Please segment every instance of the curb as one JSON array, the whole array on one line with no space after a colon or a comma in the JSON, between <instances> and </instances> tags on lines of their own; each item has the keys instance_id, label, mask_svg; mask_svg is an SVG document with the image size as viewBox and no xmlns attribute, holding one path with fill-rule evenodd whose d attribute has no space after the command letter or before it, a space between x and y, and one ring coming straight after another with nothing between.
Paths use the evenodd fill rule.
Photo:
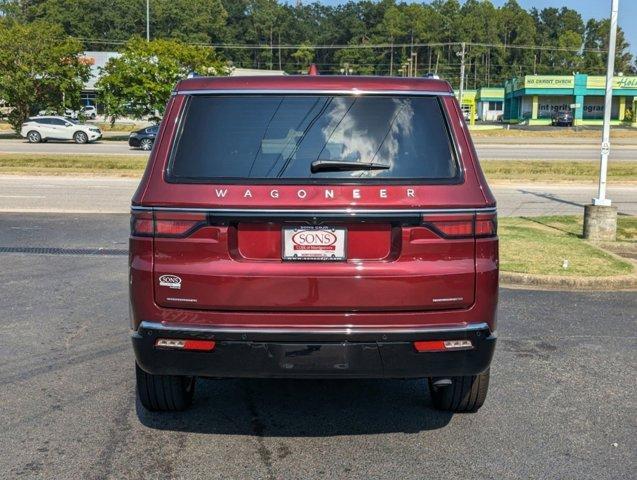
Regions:
<instances>
[{"instance_id":1,"label":"curb","mask_svg":"<svg viewBox=\"0 0 637 480\"><path fill-rule=\"evenodd\" d=\"M525 274L513 272L500 272L499 278L501 286L506 287L529 287L538 289L561 290L590 291L606 291L629 290L637 290L637 274L595 277L573 277L553 275L541 275Z\"/></svg>"}]
</instances>

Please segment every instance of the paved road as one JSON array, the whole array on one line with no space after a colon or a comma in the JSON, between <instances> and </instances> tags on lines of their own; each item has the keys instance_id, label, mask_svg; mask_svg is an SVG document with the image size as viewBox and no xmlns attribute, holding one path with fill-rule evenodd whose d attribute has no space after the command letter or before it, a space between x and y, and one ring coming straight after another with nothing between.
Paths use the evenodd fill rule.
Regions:
<instances>
[{"instance_id":1,"label":"paved road","mask_svg":"<svg viewBox=\"0 0 637 480\"><path fill-rule=\"evenodd\" d=\"M71 155L78 154L102 154L106 155L119 154L141 155L148 156L148 153L138 149L131 149L125 141L102 141L80 145L70 142L58 142L50 141L46 143L32 144L23 140L11 139L0 140L0 153L30 153L53 154Z\"/></svg>"},{"instance_id":2,"label":"paved road","mask_svg":"<svg viewBox=\"0 0 637 480\"><path fill-rule=\"evenodd\" d=\"M510 479L531 478L588 479L632 479L637 465L636 350L637 298L633 293L565 293L502 289L499 313L498 346L492 370L492 384L485 407L475 415L448 415L434 410L424 381L318 381L210 380L198 382L194 408L180 415L150 414L135 404L131 347L127 319L127 256L0 254L0 363L2 426L0 430L0 478L56 479L153 478L190 479L262 478L389 479ZM125 249L125 215L0 215L0 245L73 247L118 245Z\"/></svg>"},{"instance_id":3,"label":"paved road","mask_svg":"<svg viewBox=\"0 0 637 480\"><path fill-rule=\"evenodd\" d=\"M110 178L36 176L20 176L2 175L0 179L0 211L67 212L123 213L129 211L130 199L136 188L138 181L132 179ZM560 214L580 214L585 204L590 203L596 192L595 185L530 185L493 185L500 215L509 216ZM607 193L621 213L637 215L637 186L612 186Z\"/></svg>"},{"instance_id":4,"label":"paved road","mask_svg":"<svg viewBox=\"0 0 637 480\"><path fill-rule=\"evenodd\" d=\"M551 144L523 141L528 143L500 143L486 139L481 139L476 145L481 160L496 159L537 160L566 160L593 161L599 159L599 144L583 143L577 145L567 144L555 144L560 140L556 140ZM33 144L20 140L0 140L0 153L32 153L55 154L118 154L147 155L146 152L129 148L128 143L121 141L102 141L85 145L78 145L68 142L48 142L44 144ZM619 144L613 146L611 154L611 161L637 161L637 144Z\"/></svg>"},{"instance_id":5,"label":"paved road","mask_svg":"<svg viewBox=\"0 0 637 480\"><path fill-rule=\"evenodd\" d=\"M521 143L516 145L512 144L478 143L476 147L480 160L541 160L545 161L558 160L581 161L599 161L600 155L600 149L599 145L582 144L578 145L555 145ZM616 145L611 149L610 161L637 161L637 145Z\"/></svg>"}]
</instances>

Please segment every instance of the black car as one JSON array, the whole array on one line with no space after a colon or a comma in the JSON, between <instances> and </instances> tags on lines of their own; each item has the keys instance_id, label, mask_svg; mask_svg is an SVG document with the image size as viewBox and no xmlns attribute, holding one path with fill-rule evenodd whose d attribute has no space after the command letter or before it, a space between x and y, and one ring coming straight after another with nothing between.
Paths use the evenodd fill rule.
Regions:
<instances>
[{"instance_id":1,"label":"black car","mask_svg":"<svg viewBox=\"0 0 637 480\"><path fill-rule=\"evenodd\" d=\"M146 151L150 151L153 145L157 134L159 129L159 125L154 125L132 132L129 137L129 146L133 148L139 148Z\"/></svg>"},{"instance_id":2,"label":"black car","mask_svg":"<svg viewBox=\"0 0 637 480\"><path fill-rule=\"evenodd\" d=\"M555 126L564 125L569 126L573 126L573 113L569 110L563 110L561 111L556 111L552 113L551 120L551 125Z\"/></svg>"}]
</instances>

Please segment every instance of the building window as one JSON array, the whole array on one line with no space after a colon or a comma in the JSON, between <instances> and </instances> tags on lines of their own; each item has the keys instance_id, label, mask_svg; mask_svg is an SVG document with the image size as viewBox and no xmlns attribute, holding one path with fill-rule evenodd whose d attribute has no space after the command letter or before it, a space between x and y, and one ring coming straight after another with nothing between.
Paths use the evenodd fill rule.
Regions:
<instances>
[{"instance_id":1,"label":"building window","mask_svg":"<svg viewBox=\"0 0 637 480\"><path fill-rule=\"evenodd\" d=\"M488 110L495 111L501 111L503 108L503 102L501 101L489 101L488 104Z\"/></svg>"},{"instance_id":2,"label":"building window","mask_svg":"<svg viewBox=\"0 0 637 480\"><path fill-rule=\"evenodd\" d=\"M96 94L93 92L82 92L81 95L81 102L82 106L95 106L96 104Z\"/></svg>"}]
</instances>

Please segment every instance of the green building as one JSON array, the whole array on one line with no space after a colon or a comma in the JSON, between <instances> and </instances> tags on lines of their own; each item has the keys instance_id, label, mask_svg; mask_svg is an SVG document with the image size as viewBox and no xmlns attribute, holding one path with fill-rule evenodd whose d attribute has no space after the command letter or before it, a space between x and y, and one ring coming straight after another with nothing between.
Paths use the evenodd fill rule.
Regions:
<instances>
[{"instance_id":1,"label":"green building","mask_svg":"<svg viewBox=\"0 0 637 480\"><path fill-rule=\"evenodd\" d=\"M479 120L486 121L498 121L503 116L503 107L505 92L504 88L500 87L482 87L478 89L476 97L477 107L477 115Z\"/></svg>"},{"instance_id":2,"label":"green building","mask_svg":"<svg viewBox=\"0 0 637 480\"><path fill-rule=\"evenodd\" d=\"M572 109L574 113L574 124L579 125L596 125L602 123L604 108L605 76L590 76L586 74L575 74L563 76L528 75L505 82L503 122L512 123L526 122L531 125L550 125L552 112ZM616 124L627 122L637 126L634 113L637 109L637 76L614 76L613 81L613 94L611 114L611 123Z\"/></svg>"}]
</instances>

